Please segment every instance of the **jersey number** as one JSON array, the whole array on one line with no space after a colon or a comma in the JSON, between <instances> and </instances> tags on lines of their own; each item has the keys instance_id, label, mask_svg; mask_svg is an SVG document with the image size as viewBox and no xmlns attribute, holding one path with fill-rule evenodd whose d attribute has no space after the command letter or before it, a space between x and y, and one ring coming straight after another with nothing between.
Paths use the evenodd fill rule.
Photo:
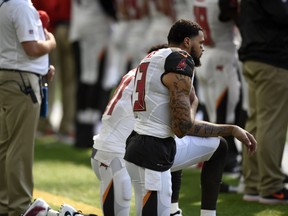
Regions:
<instances>
[{"instance_id":1,"label":"jersey number","mask_svg":"<svg viewBox=\"0 0 288 216\"><path fill-rule=\"evenodd\" d=\"M127 76L121 80L121 82L118 87L115 91L105 110L104 114L109 115L111 115L118 101L119 101L123 94L124 89L128 86L133 77L134 76Z\"/></svg>"},{"instance_id":2,"label":"jersey number","mask_svg":"<svg viewBox=\"0 0 288 216\"><path fill-rule=\"evenodd\" d=\"M135 80L135 85L134 90L135 88L136 94L134 95L138 94L138 96L135 100L134 98L133 107L133 111L144 111L146 110L145 95L145 86L147 69L149 64L149 62L145 63L143 63L139 65L136 75Z\"/></svg>"}]
</instances>

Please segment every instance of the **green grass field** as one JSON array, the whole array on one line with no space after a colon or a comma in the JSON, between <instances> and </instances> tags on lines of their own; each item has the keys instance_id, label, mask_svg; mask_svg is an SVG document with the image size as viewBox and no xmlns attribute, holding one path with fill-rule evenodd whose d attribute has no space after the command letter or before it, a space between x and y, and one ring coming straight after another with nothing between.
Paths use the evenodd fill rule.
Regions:
<instances>
[{"instance_id":1,"label":"green grass field","mask_svg":"<svg viewBox=\"0 0 288 216\"><path fill-rule=\"evenodd\" d=\"M37 139L35 150L34 176L35 190L40 191L45 193L44 198L54 209L58 209L63 202L71 201L73 205L82 204L80 207L85 205L100 209L99 196L99 182L91 168L90 163L90 150L77 149L73 147L51 139ZM242 201L242 194L220 194L218 201L217 216L288 216L288 209L287 205L264 205L257 203L249 203ZM181 189L180 200L180 206L183 211L183 216L195 216L199 215L200 209L200 185L199 180L200 170L193 168L184 170ZM223 180L232 184L237 184L237 179L233 179L226 176ZM135 215L135 210L133 201L132 199L131 216ZM86 212L92 210L82 209L84 213L96 213L101 216L101 212ZM57 197L56 202L47 193L53 197Z\"/></svg>"}]
</instances>

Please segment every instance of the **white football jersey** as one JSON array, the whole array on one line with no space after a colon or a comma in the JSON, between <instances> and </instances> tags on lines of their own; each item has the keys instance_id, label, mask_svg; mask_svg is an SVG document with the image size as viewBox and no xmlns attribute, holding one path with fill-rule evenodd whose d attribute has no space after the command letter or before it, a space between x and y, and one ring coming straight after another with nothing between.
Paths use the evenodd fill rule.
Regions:
<instances>
[{"instance_id":1,"label":"white football jersey","mask_svg":"<svg viewBox=\"0 0 288 216\"><path fill-rule=\"evenodd\" d=\"M93 137L94 143L93 147L96 149L108 152L120 153L124 155L125 151L125 147L126 139L133 130L134 122L134 118L131 103L131 97L133 89L133 82L136 69L133 69L122 78L121 82L118 87L115 91L113 96L106 107L105 111L102 117L102 126L99 134Z\"/></svg>"},{"instance_id":2,"label":"white football jersey","mask_svg":"<svg viewBox=\"0 0 288 216\"><path fill-rule=\"evenodd\" d=\"M218 4L218 0L194 0L193 7L195 21L204 29L205 35L205 45L208 46L223 48L227 50L231 50L236 49L236 45L234 44L235 28L234 22L232 20L225 22L220 22L219 18L220 10Z\"/></svg>"},{"instance_id":3,"label":"white football jersey","mask_svg":"<svg viewBox=\"0 0 288 216\"><path fill-rule=\"evenodd\" d=\"M171 128L170 103L170 97L168 89L162 82L162 77L165 72L172 72L186 74L192 78L193 75L194 63L191 56L186 52L180 49L165 48L148 54L141 62L136 72L134 89L132 97L133 101L133 111L136 120L134 130L139 134L152 136L161 138L174 137L174 134Z\"/></svg>"}]
</instances>

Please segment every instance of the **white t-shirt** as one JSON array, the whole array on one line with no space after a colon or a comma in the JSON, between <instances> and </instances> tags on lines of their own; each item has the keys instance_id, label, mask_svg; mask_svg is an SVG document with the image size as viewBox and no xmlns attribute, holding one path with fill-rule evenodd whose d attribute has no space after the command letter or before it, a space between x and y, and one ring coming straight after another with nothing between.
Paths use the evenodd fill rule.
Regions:
<instances>
[{"instance_id":1,"label":"white t-shirt","mask_svg":"<svg viewBox=\"0 0 288 216\"><path fill-rule=\"evenodd\" d=\"M48 54L35 58L27 55L22 47L21 42L30 41L45 40L45 37L41 21L39 15L37 11L33 6L31 0L15 0L6 2L1 6L0 11L0 24L1 28L0 35L1 40L0 47L0 68L20 70L27 71L43 75L47 74L48 70L49 64Z\"/></svg>"}]
</instances>

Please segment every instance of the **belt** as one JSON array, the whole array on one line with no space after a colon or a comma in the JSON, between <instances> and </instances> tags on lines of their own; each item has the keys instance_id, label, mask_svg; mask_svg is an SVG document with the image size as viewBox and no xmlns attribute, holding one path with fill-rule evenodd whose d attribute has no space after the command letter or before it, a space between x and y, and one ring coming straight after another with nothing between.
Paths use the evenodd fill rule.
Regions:
<instances>
[{"instance_id":1,"label":"belt","mask_svg":"<svg viewBox=\"0 0 288 216\"><path fill-rule=\"evenodd\" d=\"M33 74L39 77L41 77L41 75L39 74L28 71L21 70L15 69L0 68L0 71L6 71L15 72L28 73Z\"/></svg>"}]
</instances>

